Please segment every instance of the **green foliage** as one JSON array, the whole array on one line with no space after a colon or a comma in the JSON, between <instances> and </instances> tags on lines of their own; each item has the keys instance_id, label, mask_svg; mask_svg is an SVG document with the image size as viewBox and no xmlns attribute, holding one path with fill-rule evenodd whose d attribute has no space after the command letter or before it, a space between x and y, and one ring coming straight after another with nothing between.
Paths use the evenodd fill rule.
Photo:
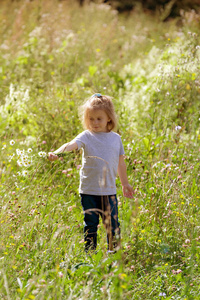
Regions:
<instances>
[{"instance_id":1,"label":"green foliage","mask_svg":"<svg viewBox=\"0 0 200 300\"><path fill-rule=\"evenodd\" d=\"M126 19L105 5L89 4L80 9L74 2L39 1L35 0L30 2L14 2L8 7L6 1L2 3L0 10L4 25L0 28L1 49L0 60L0 90L1 94L0 119L1 145L0 174L1 181L0 192L0 299L92 299L199 299L199 249L200 245L199 222L199 175L199 143L200 139L199 124L200 99L199 68L199 16L192 12L182 18L183 28L176 27L176 20L169 23L162 23L142 12ZM78 116L78 108L94 91L112 95L119 121L118 131L121 135L126 153L126 161L129 179L135 190L134 200L123 199L119 179L117 180L121 234L121 249L113 255L107 254L105 229L101 223L99 227L99 237L97 253L85 254L83 239L83 216L78 191L79 171L82 155L77 151L63 155L58 161L51 163L45 158L47 152L74 138L83 129Z\"/></svg>"}]
</instances>

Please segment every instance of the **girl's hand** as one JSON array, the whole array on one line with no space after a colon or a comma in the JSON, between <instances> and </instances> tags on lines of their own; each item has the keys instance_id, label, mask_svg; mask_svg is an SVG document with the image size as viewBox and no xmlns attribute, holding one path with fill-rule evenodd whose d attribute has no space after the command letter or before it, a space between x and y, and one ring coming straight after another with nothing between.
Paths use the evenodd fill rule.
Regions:
<instances>
[{"instance_id":1,"label":"girl's hand","mask_svg":"<svg viewBox=\"0 0 200 300\"><path fill-rule=\"evenodd\" d=\"M47 157L50 161L54 161L58 159L58 156L53 153L54 152L49 152Z\"/></svg>"},{"instance_id":2,"label":"girl's hand","mask_svg":"<svg viewBox=\"0 0 200 300\"><path fill-rule=\"evenodd\" d=\"M127 185L123 185L122 188L124 197L131 198L132 200L134 192L134 191L131 185L129 184L125 184Z\"/></svg>"}]
</instances>

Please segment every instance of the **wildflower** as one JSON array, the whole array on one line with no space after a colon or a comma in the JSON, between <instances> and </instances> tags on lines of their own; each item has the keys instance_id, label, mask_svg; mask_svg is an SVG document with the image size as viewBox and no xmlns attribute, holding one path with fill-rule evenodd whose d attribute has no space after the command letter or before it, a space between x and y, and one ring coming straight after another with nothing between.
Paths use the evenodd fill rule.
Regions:
<instances>
[{"instance_id":1,"label":"wildflower","mask_svg":"<svg viewBox=\"0 0 200 300\"><path fill-rule=\"evenodd\" d=\"M119 274L119 277L122 279L126 278L128 276L126 274L122 273L123 274Z\"/></svg>"},{"instance_id":2,"label":"wildflower","mask_svg":"<svg viewBox=\"0 0 200 300\"><path fill-rule=\"evenodd\" d=\"M31 161L28 161L27 164L27 166L31 166Z\"/></svg>"},{"instance_id":3,"label":"wildflower","mask_svg":"<svg viewBox=\"0 0 200 300\"><path fill-rule=\"evenodd\" d=\"M173 268L172 272L175 276L176 275L182 272L183 271L179 269L175 270Z\"/></svg>"},{"instance_id":4,"label":"wildflower","mask_svg":"<svg viewBox=\"0 0 200 300\"><path fill-rule=\"evenodd\" d=\"M41 157L43 157L43 152L39 152L38 155Z\"/></svg>"},{"instance_id":5,"label":"wildflower","mask_svg":"<svg viewBox=\"0 0 200 300\"><path fill-rule=\"evenodd\" d=\"M78 165L76 166L77 170L81 168L81 165Z\"/></svg>"},{"instance_id":6,"label":"wildflower","mask_svg":"<svg viewBox=\"0 0 200 300\"><path fill-rule=\"evenodd\" d=\"M165 297L166 295L166 293L162 292L158 295L161 297Z\"/></svg>"},{"instance_id":7,"label":"wildflower","mask_svg":"<svg viewBox=\"0 0 200 300\"><path fill-rule=\"evenodd\" d=\"M32 149L30 148L26 151L29 153L33 152L32 151Z\"/></svg>"},{"instance_id":8,"label":"wildflower","mask_svg":"<svg viewBox=\"0 0 200 300\"><path fill-rule=\"evenodd\" d=\"M63 273L61 272L59 272L58 275L61 279L63 277Z\"/></svg>"},{"instance_id":9,"label":"wildflower","mask_svg":"<svg viewBox=\"0 0 200 300\"><path fill-rule=\"evenodd\" d=\"M3 151L6 147L6 145L3 145L2 149Z\"/></svg>"},{"instance_id":10,"label":"wildflower","mask_svg":"<svg viewBox=\"0 0 200 300\"><path fill-rule=\"evenodd\" d=\"M41 151L37 154L41 157L46 157L47 153L46 155L46 152Z\"/></svg>"},{"instance_id":11,"label":"wildflower","mask_svg":"<svg viewBox=\"0 0 200 300\"><path fill-rule=\"evenodd\" d=\"M63 174L67 174L67 170L63 170L62 172Z\"/></svg>"},{"instance_id":12,"label":"wildflower","mask_svg":"<svg viewBox=\"0 0 200 300\"><path fill-rule=\"evenodd\" d=\"M22 167L23 165L21 161L19 159L17 162L18 166Z\"/></svg>"},{"instance_id":13,"label":"wildflower","mask_svg":"<svg viewBox=\"0 0 200 300\"><path fill-rule=\"evenodd\" d=\"M22 173L23 176L27 176L28 175L28 171L26 170L25 169Z\"/></svg>"},{"instance_id":14,"label":"wildflower","mask_svg":"<svg viewBox=\"0 0 200 300\"><path fill-rule=\"evenodd\" d=\"M15 141L13 140L12 141L11 139L10 144L12 147L15 143Z\"/></svg>"},{"instance_id":15,"label":"wildflower","mask_svg":"<svg viewBox=\"0 0 200 300\"><path fill-rule=\"evenodd\" d=\"M68 209L68 211L72 211L73 208L77 206L75 205L71 206L69 206Z\"/></svg>"},{"instance_id":16,"label":"wildflower","mask_svg":"<svg viewBox=\"0 0 200 300\"><path fill-rule=\"evenodd\" d=\"M23 156L22 159L25 163L26 160L27 162L28 156Z\"/></svg>"},{"instance_id":17,"label":"wildflower","mask_svg":"<svg viewBox=\"0 0 200 300\"><path fill-rule=\"evenodd\" d=\"M42 141L42 144L46 144L46 141Z\"/></svg>"},{"instance_id":18,"label":"wildflower","mask_svg":"<svg viewBox=\"0 0 200 300\"><path fill-rule=\"evenodd\" d=\"M24 155L24 150L16 149L16 152L18 156L20 156Z\"/></svg>"},{"instance_id":19,"label":"wildflower","mask_svg":"<svg viewBox=\"0 0 200 300\"><path fill-rule=\"evenodd\" d=\"M121 288L126 289L126 285L121 285Z\"/></svg>"},{"instance_id":20,"label":"wildflower","mask_svg":"<svg viewBox=\"0 0 200 300\"><path fill-rule=\"evenodd\" d=\"M181 129L183 127L179 126L175 126L175 130L177 131Z\"/></svg>"},{"instance_id":21,"label":"wildflower","mask_svg":"<svg viewBox=\"0 0 200 300\"><path fill-rule=\"evenodd\" d=\"M21 151L18 149L16 149L16 152L19 157L21 155Z\"/></svg>"}]
</instances>

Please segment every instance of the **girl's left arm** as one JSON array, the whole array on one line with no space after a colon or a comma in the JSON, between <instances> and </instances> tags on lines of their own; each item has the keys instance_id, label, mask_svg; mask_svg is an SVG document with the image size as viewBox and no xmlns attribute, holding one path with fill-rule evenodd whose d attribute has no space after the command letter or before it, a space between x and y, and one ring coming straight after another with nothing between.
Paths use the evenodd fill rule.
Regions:
<instances>
[{"instance_id":1,"label":"girl's left arm","mask_svg":"<svg viewBox=\"0 0 200 300\"><path fill-rule=\"evenodd\" d=\"M120 155L119 158L118 170L118 174L120 178L121 183L122 185L123 195L128 198L133 198L134 191L133 190L132 186L129 184L127 175L127 171L126 164L124 160L124 156L122 155Z\"/></svg>"}]
</instances>

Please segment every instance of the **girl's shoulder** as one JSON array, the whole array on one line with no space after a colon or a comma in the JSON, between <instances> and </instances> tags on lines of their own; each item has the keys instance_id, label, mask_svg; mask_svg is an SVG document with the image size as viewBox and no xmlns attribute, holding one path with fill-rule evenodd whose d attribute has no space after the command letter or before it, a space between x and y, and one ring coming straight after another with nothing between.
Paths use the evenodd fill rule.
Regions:
<instances>
[{"instance_id":1,"label":"girl's shoulder","mask_svg":"<svg viewBox=\"0 0 200 300\"><path fill-rule=\"evenodd\" d=\"M121 139L121 136L117 133L113 131L109 132L113 135L111 136Z\"/></svg>"},{"instance_id":2,"label":"girl's shoulder","mask_svg":"<svg viewBox=\"0 0 200 300\"><path fill-rule=\"evenodd\" d=\"M85 130L83 131L76 136L78 137L85 136L90 135L90 134L89 130Z\"/></svg>"},{"instance_id":3,"label":"girl's shoulder","mask_svg":"<svg viewBox=\"0 0 200 300\"><path fill-rule=\"evenodd\" d=\"M117 132L112 131L109 133L111 133L116 136L117 136L121 137L120 136Z\"/></svg>"}]
</instances>

